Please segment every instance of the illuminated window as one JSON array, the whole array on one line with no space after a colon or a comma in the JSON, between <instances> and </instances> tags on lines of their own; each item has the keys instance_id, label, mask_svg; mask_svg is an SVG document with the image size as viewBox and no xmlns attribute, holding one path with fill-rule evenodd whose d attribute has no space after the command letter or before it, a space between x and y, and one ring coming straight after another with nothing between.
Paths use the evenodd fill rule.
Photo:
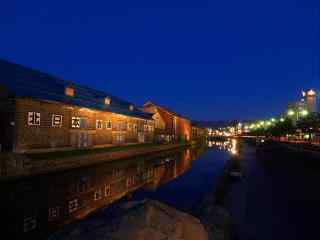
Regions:
<instances>
[{"instance_id":1,"label":"illuminated window","mask_svg":"<svg viewBox=\"0 0 320 240\"><path fill-rule=\"evenodd\" d=\"M73 97L74 95L74 89L71 87L66 87L65 90L65 95L68 96Z\"/></svg>"},{"instance_id":2,"label":"illuminated window","mask_svg":"<svg viewBox=\"0 0 320 240\"><path fill-rule=\"evenodd\" d=\"M104 192L105 196L106 197L112 196L111 195L111 186L109 185L105 185L105 190L104 188L105 194Z\"/></svg>"},{"instance_id":3,"label":"illuminated window","mask_svg":"<svg viewBox=\"0 0 320 240\"><path fill-rule=\"evenodd\" d=\"M110 105L111 103L111 99L109 97L105 97L104 101L105 105Z\"/></svg>"},{"instance_id":4,"label":"illuminated window","mask_svg":"<svg viewBox=\"0 0 320 240\"><path fill-rule=\"evenodd\" d=\"M94 200L97 201L101 199L102 199L103 194L102 196L102 191L103 190L99 189L95 191L94 194Z\"/></svg>"},{"instance_id":5,"label":"illuminated window","mask_svg":"<svg viewBox=\"0 0 320 240\"><path fill-rule=\"evenodd\" d=\"M135 185L135 176L131 176L129 177L128 177L126 181L126 185L127 187L131 187L131 186Z\"/></svg>"},{"instance_id":6,"label":"illuminated window","mask_svg":"<svg viewBox=\"0 0 320 240\"><path fill-rule=\"evenodd\" d=\"M108 120L106 123L106 128L108 129L112 129L112 120Z\"/></svg>"},{"instance_id":7,"label":"illuminated window","mask_svg":"<svg viewBox=\"0 0 320 240\"><path fill-rule=\"evenodd\" d=\"M124 126L125 126L123 121L118 121L117 124L117 130L120 131L124 130Z\"/></svg>"},{"instance_id":8,"label":"illuminated window","mask_svg":"<svg viewBox=\"0 0 320 240\"><path fill-rule=\"evenodd\" d=\"M48 220L51 221L52 221L59 217L60 213L60 207L51 207L53 208L49 208L48 213Z\"/></svg>"},{"instance_id":9,"label":"illuminated window","mask_svg":"<svg viewBox=\"0 0 320 240\"><path fill-rule=\"evenodd\" d=\"M74 199L74 200L69 201L69 213L73 213L73 212L77 211L79 206L78 199Z\"/></svg>"},{"instance_id":10,"label":"illuminated window","mask_svg":"<svg viewBox=\"0 0 320 240\"><path fill-rule=\"evenodd\" d=\"M128 130L131 130L129 131L133 130L133 124L132 123L128 123Z\"/></svg>"},{"instance_id":11,"label":"illuminated window","mask_svg":"<svg viewBox=\"0 0 320 240\"><path fill-rule=\"evenodd\" d=\"M39 126L40 124L40 117L41 117L40 113L36 112L28 112L28 125L31 126Z\"/></svg>"},{"instance_id":12,"label":"illuminated window","mask_svg":"<svg viewBox=\"0 0 320 240\"><path fill-rule=\"evenodd\" d=\"M134 110L134 106L132 105L130 105L129 108L130 111L133 111Z\"/></svg>"},{"instance_id":13,"label":"illuminated window","mask_svg":"<svg viewBox=\"0 0 320 240\"><path fill-rule=\"evenodd\" d=\"M62 115L60 115L52 114L52 126L55 127L62 127Z\"/></svg>"},{"instance_id":14,"label":"illuminated window","mask_svg":"<svg viewBox=\"0 0 320 240\"><path fill-rule=\"evenodd\" d=\"M36 216L28 216L30 217L26 217L25 216L23 225L24 227L24 232L26 233L31 231L35 229L36 229L37 225L37 221Z\"/></svg>"},{"instance_id":15,"label":"illuminated window","mask_svg":"<svg viewBox=\"0 0 320 240\"><path fill-rule=\"evenodd\" d=\"M136 124L134 124L133 127L134 132L137 132L138 130L138 125Z\"/></svg>"},{"instance_id":16,"label":"illuminated window","mask_svg":"<svg viewBox=\"0 0 320 240\"><path fill-rule=\"evenodd\" d=\"M72 117L72 128L80 128L80 117Z\"/></svg>"},{"instance_id":17,"label":"illuminated window","mask_svg":"<svg viewBox=\"0 0 320 240\"><path fill-rule=\"evenodd\" d=\"M148 129L148 125L144 125L144 131L147 132L149 128Z\"/></svg>"},{"instance_id":18,"label":"illuminated window","mask_svg":"<svg viewBox=\"0 0 320 240\"><path fill-rule=\"evenodd\" d=\"M103 127L103 120L96 120L96 129L102 129Z\"/></svg>"}]
</instances>

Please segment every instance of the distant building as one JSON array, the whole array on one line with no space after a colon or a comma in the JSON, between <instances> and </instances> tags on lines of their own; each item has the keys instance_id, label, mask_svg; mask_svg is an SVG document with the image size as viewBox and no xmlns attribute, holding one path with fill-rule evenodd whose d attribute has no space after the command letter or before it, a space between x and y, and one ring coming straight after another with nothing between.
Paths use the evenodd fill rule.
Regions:
<instances>
[{"instance_id":1,"label":"distant building","mask_svg":"<svg viewBox=\"0 0 320 240\"><path fill-rule=\"evenodd\" d=\"M192 122L192 140L198 140L206 138L208 136L208 132L207 128L203 127L199 124L195 122Z\"/></svg>"},{"instance_id":2,"label":"distant building","mask_svg":"<svg viewBox=\"0 0 320 240\"><path fill-rule=\"evenodd\" d=\"M18 152L49 151L58 149L83 148L113 144L134 143L152 142L154 138L154 122L152 115L141 111L132 104L104 92L86 87L72 82L59 79L50 75L15 64L0 59L0 143L3 150Z\"/></svg>"},{"instance_id":3,"label":"distant building","mask_svg":"<svg viewBox=\"0 0 320 240\"><path fill-rule=\"evenodd\" d=\"M140 109L145 112L153 114L153 118L155 122L155 136L157 141L166 141L168 142L180 140L190 141L192 136L191 129L191 124L189 120L165 108L155 104L149 101L144 104Z\"/></svg>"},{"instance_id":4,"label":"distant building","mask_svg":"<svg viewBox=\"0 0 320 240\"><path fill-rule=\"evenodd\" d=\"M302 101L307 110L312 113L312 112L316 112L318 111L317 104L317 93L313 89L309 89L309 90L302 91L303 98Z\"/></svg>"},{"instance_id":5,"label":"distant building","mask_svg":"<svg viewBox=\"0 0 320 240\"><path fill-rule=\"evenodd\" d=\"M286 112L284 115L292 119L294 124L302 118L308 115L308 114L317 112L317 95L315 91L311 89L310 90L302 91L302 97L303 97L300 101L291 103L289 103L287 107Z\"/></svg>"}]
</instances>

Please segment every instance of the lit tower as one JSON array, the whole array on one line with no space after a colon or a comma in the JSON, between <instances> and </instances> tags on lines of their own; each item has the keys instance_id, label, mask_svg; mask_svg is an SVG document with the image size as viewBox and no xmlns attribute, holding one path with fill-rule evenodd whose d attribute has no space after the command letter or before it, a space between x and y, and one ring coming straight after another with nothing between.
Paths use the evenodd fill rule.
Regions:
<instances>
[{"instance_id":1,"label":"lit tower","mask_svg":"<svg viewBox=\"0 0 320 240\"><path fill-rule=\"evenodd\" d=\"M302 91L303 98L303 102L304 102L306 107L309 112L317 112L317 93L312 89L308 89L310 90Z\"/></svg>"}]
</instances>

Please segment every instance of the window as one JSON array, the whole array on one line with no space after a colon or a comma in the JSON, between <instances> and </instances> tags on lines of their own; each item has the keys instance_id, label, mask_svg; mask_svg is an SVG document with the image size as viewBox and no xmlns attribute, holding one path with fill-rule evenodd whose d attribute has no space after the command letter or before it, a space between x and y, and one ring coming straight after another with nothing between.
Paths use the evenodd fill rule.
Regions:
<instances>
[{"instance_id":1,"label":"window","mask_svg":"<svg viewBox=\"0 0 320 240\"><path fill-rule=\"evenodd\" d=\"M109 97L105 97L104 101L105 105L110 105L111 103L111 99Z\"/></svg>"},{"instance_id":2,"label":"window","mask_svg":"<svg viewBox=\"0 0 320 240\"><path fill-rule=\"evenodd\" d=\"M132 186L135 185L135 176L131 176L127 178L126 183L127 188Z\"/></svg>"},{"instance_id":3,"label":"window","mask_svg":"<svg viewBox=\"0 0 320 240\"><path fill-rule=\"evenodd\" d=\"M36 112L28 112L28 125L31 126L39 126L40 124L40 117L41 117L40 113Z\"/></svg>"},{"instance_id":4,"label":"window","mask_svg":"<svg viewBox=\"0 0 320 240\"><path fill-rule=\"evenodd\" d=\"M106 123L106 128L108 129L112 129L112 121L110 120L109 119Z\"/></svg>"},{"instance_id":5,"label":"window","mask_svg":"<svg viewBox=\"0 0 320 240\"><path fill-rule=\"evenodd\" d=\"M134 132L137 132L138 130L138 125L136 124L133 125Z\"/></svg>"},{"instance_id":6,"label":"window","mask_svg":"<svg viewBox=\"0 0 320 240\"><path fill-rule=\"evenodd\" d=\"M123 170L119 169L115 169L117 168L113 169L112 176L113 174L113 177L117 178L123 176L124 174Z\"/></svg>"},{"instance_id":7,"label":"window","mask_svg":"<svg viewBox=\"0 0 320 240\"><path fill-rule=\"evenodd\" d=\"M49 208L48 213L48 219L49 221L53 221L55 219L59 217L60 213L60 207L51 207L53 208Z\"/></svg>"},{"instance_id":8,"label":"window","mask_svg":"<svg viewBox=\"0 0 320 240\"><path fill-rule=\"evenodd\" d=\"M65 90L65 95L68 96L73 97L74 95L74 89L71 87L66 87Z\"/></svg>"},{"instance_id":9,"label":"window","mask_svg":"<svg viewBox=\"0 0 320 240\"><path fill-rule=\"evenodd\" d=\"M104 188L105 193L105 197L107 197L111 196L111 186L109 185L105 185L105 190Z\"/></svg>"},{"instance_id":10,"label":"window","mask_svg":"<svg viewBox=\"0 0 320 240\"><path fill-rule=\"evenodd\" d=\"M30 217L26 217L25 216L23 225L24 227L24 232L26 233L31 231L35 229L36 229L37 225L37 221L36 216L28 216Z\"/></svg>"},{"instance_id":11,"label":"window","mask_svg":"<svg viewBox=\"0 0 320 240\"><path fill-rule=\"evenodd\" d=\"M103 121L101 120L96 120L96 129L102 129L103 127Z\"/></svg>"},{"instance_id":12,"label":"window","mask_svg":"<svg viewBox=\"0 0 320 240\"><path fill-rule=\"evenodd\" d=\"M148 130L148 125L144 125L144 131L147 132Z\"/></svg>"},{"instance_id":13,"label":"window","mask_svg":"<svg viewBox=\"0 0 320 240\"><path fill-rule=\"evenodd\" d=\"M52 126L55 127L62 127L62 115L60 115L52 114Z\"/></svg>"},{"instance_id":14,"label":"window","mask_svg":"<svg viewBox=\"0 0 320 240\"><path fill-rule=\"evenodd\" d=\"M97 201L101 199L102 199L102 191L103 190L99 189L95 191L94 194L94 200Z\"/></svg>"},{"instance_id":15,"label":"window","mask_svg":"<svg viewBox=\"0 0 320 240\"><path fill-rule=\"evenodd\" d=\"M122 121L118 121L117 124L117 130L120 131L124 130L124 122Z\"/></svg>"},{"instance_id":16,"label":"window","mask_svg":"<svg viewBox=\"0 0 320 240\"><path fill-rule=\"evenodd\" d=\"M86 119L84 118L80 118L80 128L83 128L81 129L86 128L87 124L86 123Z\"/></svg>"},{"instance_id":17,"label":"window","mask_svg":"<svg viewBox=\"0 0 320 240\"><path fill-rule=\"evenodd\" d=\"M72 117L72 128L80 128L80 117Z\"/></svg>"},{"instance_id":18,"label":"window","mask_svg":"<svg viewBox=\"0 0 320 240\"><path fill-rule=\"evenodd\" d=\"M123 143L125 138L124 139L124 135L120 133L119 133L117 134L116 135L116 139L117 143Z\"/></svg>"},{"instance_id":19,"label":"window","mask_svg":"<svg viewBox=\"0 0 320 240\"><path fill-rule=\"evenodd\" d=\"M74 200L69 201L69 213L72 213L76 211L76 209L77 211L79 206L78 199L74 199Z\"/></svg>"},{"instance_id":20,"label":"window","mask_svg":"<svg viewBox=\"0 0 320 240\"><path fill-rule=\"evenodd\" d=\"M130 105L129 108L130 111L133 111L134 110L134 106L132 105Z\"/></svg>"},{"instance_id":21,"label":"window","mask_svg":"<svg viewBox=\"0 0 320 240\"><path fill-rule=\"evenodd\" d=\"M129 131L133 130L133 124L132 123L128 123L128 130L131 130Z\"/></svg>"}]
</instances>

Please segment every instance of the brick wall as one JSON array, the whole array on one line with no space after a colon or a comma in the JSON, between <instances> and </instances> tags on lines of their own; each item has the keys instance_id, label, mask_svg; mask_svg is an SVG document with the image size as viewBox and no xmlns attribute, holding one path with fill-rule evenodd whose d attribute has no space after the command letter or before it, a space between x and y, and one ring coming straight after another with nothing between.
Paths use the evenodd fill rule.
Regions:
<instances>
[{"instance_id":1,"label":"brick wall","mask_svg":"<svg viewBox=\"0 0 320 240\"><path fill-rule=\"evenodd\" d=\"M124 141L121 143L134 143L138 142L138 133L128 129L128 123L137 124L139 132L144 128L145 120L125 116L108 112L104 112L92 110L74 106L68 106L63 104L22 98L16 98L16 117L15 121L16 131L16 151L23 151L33 149L52 149L64 147L87 147L99 145L112 144L120 143L119 140ZM40 113L40 125L28 125L28 112ZM52 126L52 114L62 115L62 122L61 126ZM81 127L75 129L72 125L72 117L81 118ZM147 141L153 141L153 131L145 133ZM97 128L97 120L100 120L101 128ZM107 126L110 120L112 126ZM154 124L152 120L149 125Z\"/></svg>"}]
</instances>

